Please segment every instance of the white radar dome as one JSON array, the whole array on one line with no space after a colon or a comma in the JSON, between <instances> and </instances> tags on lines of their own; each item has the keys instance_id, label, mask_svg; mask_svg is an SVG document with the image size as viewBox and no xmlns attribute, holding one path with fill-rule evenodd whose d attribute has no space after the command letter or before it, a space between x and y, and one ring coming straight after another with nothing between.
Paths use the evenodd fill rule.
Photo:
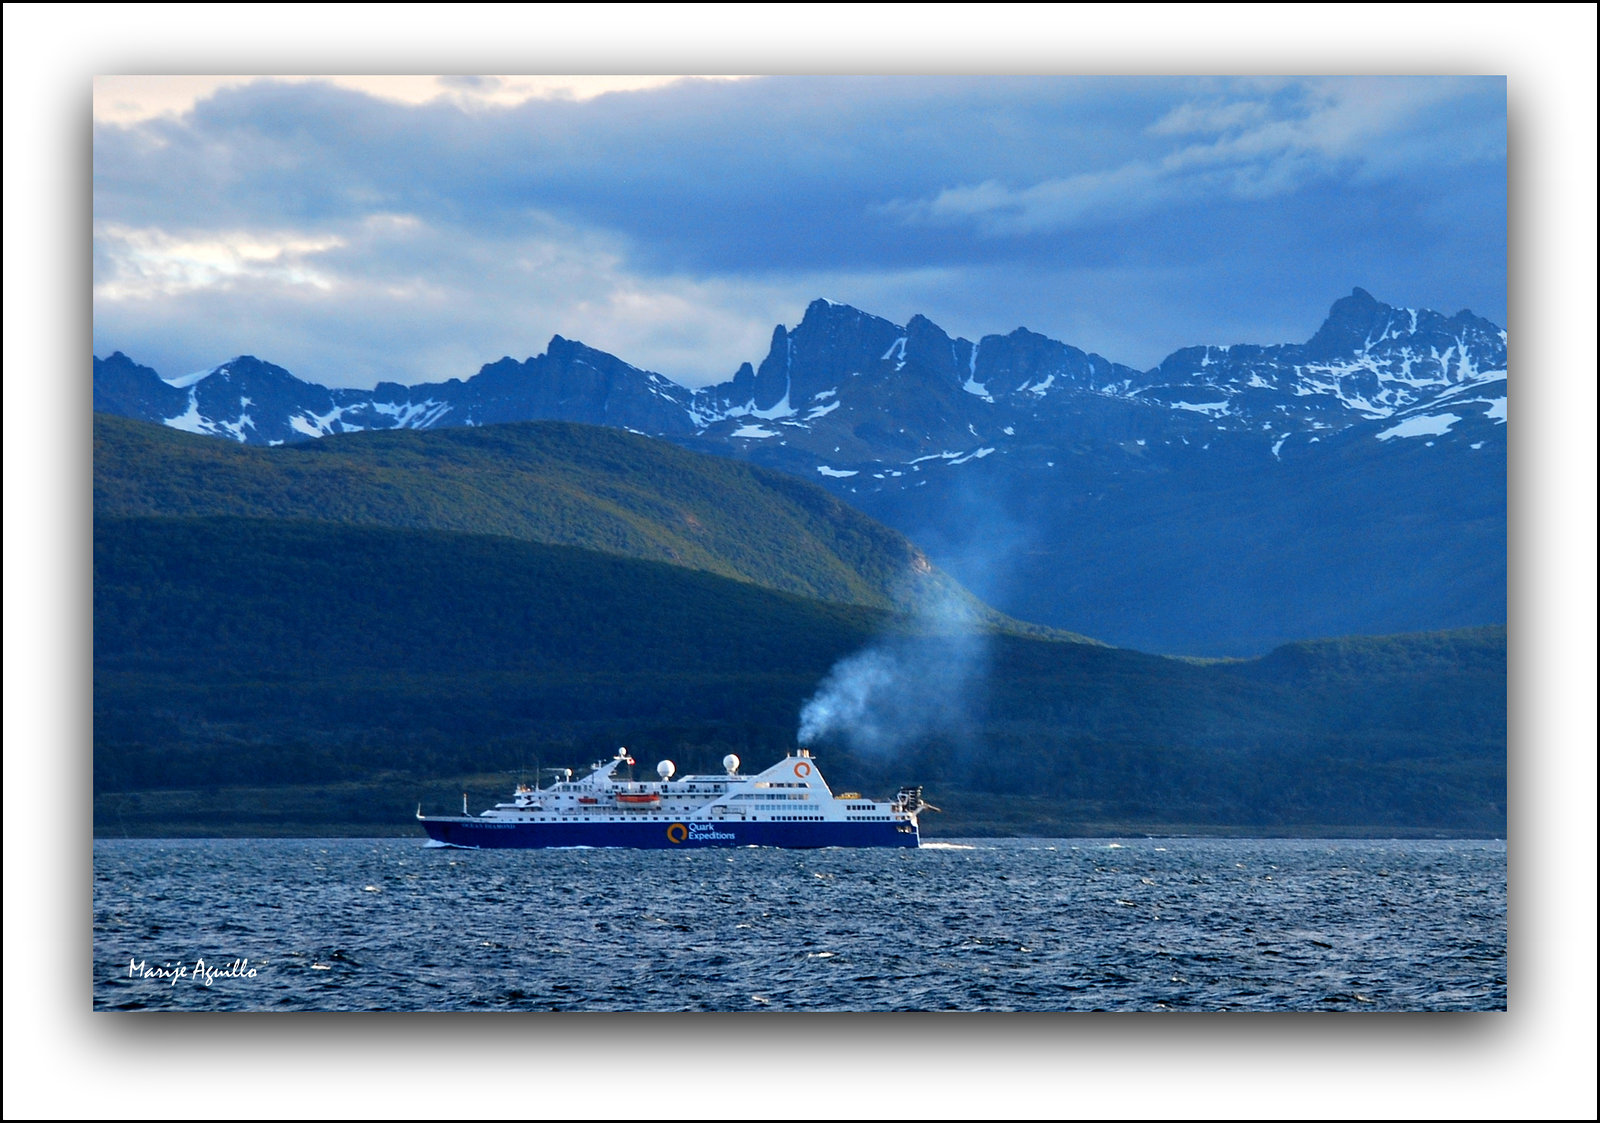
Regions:
<instances>
[{"instance_id":1,"label":"white radar dome","mask_svg":"<svg viewBox=\"0 0 1600 1123\"><path fill-rule=\"evenodd\" d=\"M663 760L657 764L657 772L663 781L668 780L675 772L675 763L669 760Z\"/></svg>"},{"instance_id":2,"label":"white radar dome","mask_svg":"<svg viewBox=\"0 0 1600 1123\"><path fill-rule=\"evenodd\" d=\"M740 760L738 756L733 754L729 754L723 758L722 764L729 775L733 775L737 773L740 764Z\"/></svg>"}]
</instances>

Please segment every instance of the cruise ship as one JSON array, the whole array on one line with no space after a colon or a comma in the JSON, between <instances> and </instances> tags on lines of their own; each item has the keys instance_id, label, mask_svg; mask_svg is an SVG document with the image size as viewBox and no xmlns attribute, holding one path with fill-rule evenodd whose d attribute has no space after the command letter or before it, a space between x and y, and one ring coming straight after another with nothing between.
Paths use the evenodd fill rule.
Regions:
<instances>
[{"instance_id":1,"label":"cruise ship","mask_svg":"<svg viewBox=\"0 0 1600 1123\"><path fill-rule=\"evenodd\" d=\"M548 786L519 785L510 800L474 816L459 816L425 816L418 807L417 818L435 844L472 848L614 847L658 849L757 846L793 848L846 847L918 847L918 814L924 810L938 810L923 801L920 787L903 787L892 800L871 800L852 792L833 794L808 749L797 749L760 773L743 774L737 755L723 758L724 774L676 776L673 761L660 761L655 782L619 778L617 770L636 763L623 748L612 759L598 762L581 779L562 769Z\"/></svg>"}]
</instances>

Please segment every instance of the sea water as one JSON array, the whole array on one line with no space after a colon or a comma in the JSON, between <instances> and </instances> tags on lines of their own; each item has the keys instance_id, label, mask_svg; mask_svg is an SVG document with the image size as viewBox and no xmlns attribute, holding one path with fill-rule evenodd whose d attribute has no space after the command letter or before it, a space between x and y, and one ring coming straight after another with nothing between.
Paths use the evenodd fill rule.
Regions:
<instances>
[{"instance_id":1,"label":"sea water","mask_svg":"<svg viewBox=\"0 0 1600 1123\"><path fill-rule=\"evenodd\" d=\"M1507 1007L1506 846L1501 841L975 839L929 844L918 850L565 850L473 851L425 846L422 840L97 840L94 846L93 1002L95 1010L308 1011L1495 1011Z\"/></svg>"}]
</instances>

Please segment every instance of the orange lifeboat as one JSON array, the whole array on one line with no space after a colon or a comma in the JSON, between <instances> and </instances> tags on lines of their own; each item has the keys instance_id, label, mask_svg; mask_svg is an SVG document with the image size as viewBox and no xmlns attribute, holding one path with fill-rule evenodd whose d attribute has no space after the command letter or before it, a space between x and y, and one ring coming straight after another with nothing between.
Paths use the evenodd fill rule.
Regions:
<instances>
[{"instance_id":1,"label":"orange lifeboat","mask_svg":"<svg viewBox=\"0 0 1600 1123\"><path fill-rule=\"evenodd\" d=\"M660 795L655 793L619 793L616 797L618 804L630 807L654 807L660 805Z\"/></svg>"}]
</instances>

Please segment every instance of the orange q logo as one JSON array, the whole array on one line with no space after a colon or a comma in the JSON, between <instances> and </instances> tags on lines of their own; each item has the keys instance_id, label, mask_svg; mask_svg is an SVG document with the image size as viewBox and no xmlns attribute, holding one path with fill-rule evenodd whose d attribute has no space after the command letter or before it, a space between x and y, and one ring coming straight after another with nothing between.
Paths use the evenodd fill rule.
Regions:
<instances>
[{"instance_id":1,"label":"orange q logo","mask_svg":"<svg viewBox=\"0 0 1600 1123\"><path fill-rule=\"evenodd\" d=\"M673 823L667 829L667 836L670 842L674 844L681 844L686 840L688 833L686 826L681 823Z\"/></svg>"},{"instance_id":2,"label":"orange q logo","mask_svg":"<svg viewBox=\"0 0 1600 1123\"><path fill-rule=\"evenodd\" d=\"M795 764L794 769L794 774L798 777L804 778L810 774L812 770L810 765L804 761L800 761Z\"/></svg>"}]
</instances>

